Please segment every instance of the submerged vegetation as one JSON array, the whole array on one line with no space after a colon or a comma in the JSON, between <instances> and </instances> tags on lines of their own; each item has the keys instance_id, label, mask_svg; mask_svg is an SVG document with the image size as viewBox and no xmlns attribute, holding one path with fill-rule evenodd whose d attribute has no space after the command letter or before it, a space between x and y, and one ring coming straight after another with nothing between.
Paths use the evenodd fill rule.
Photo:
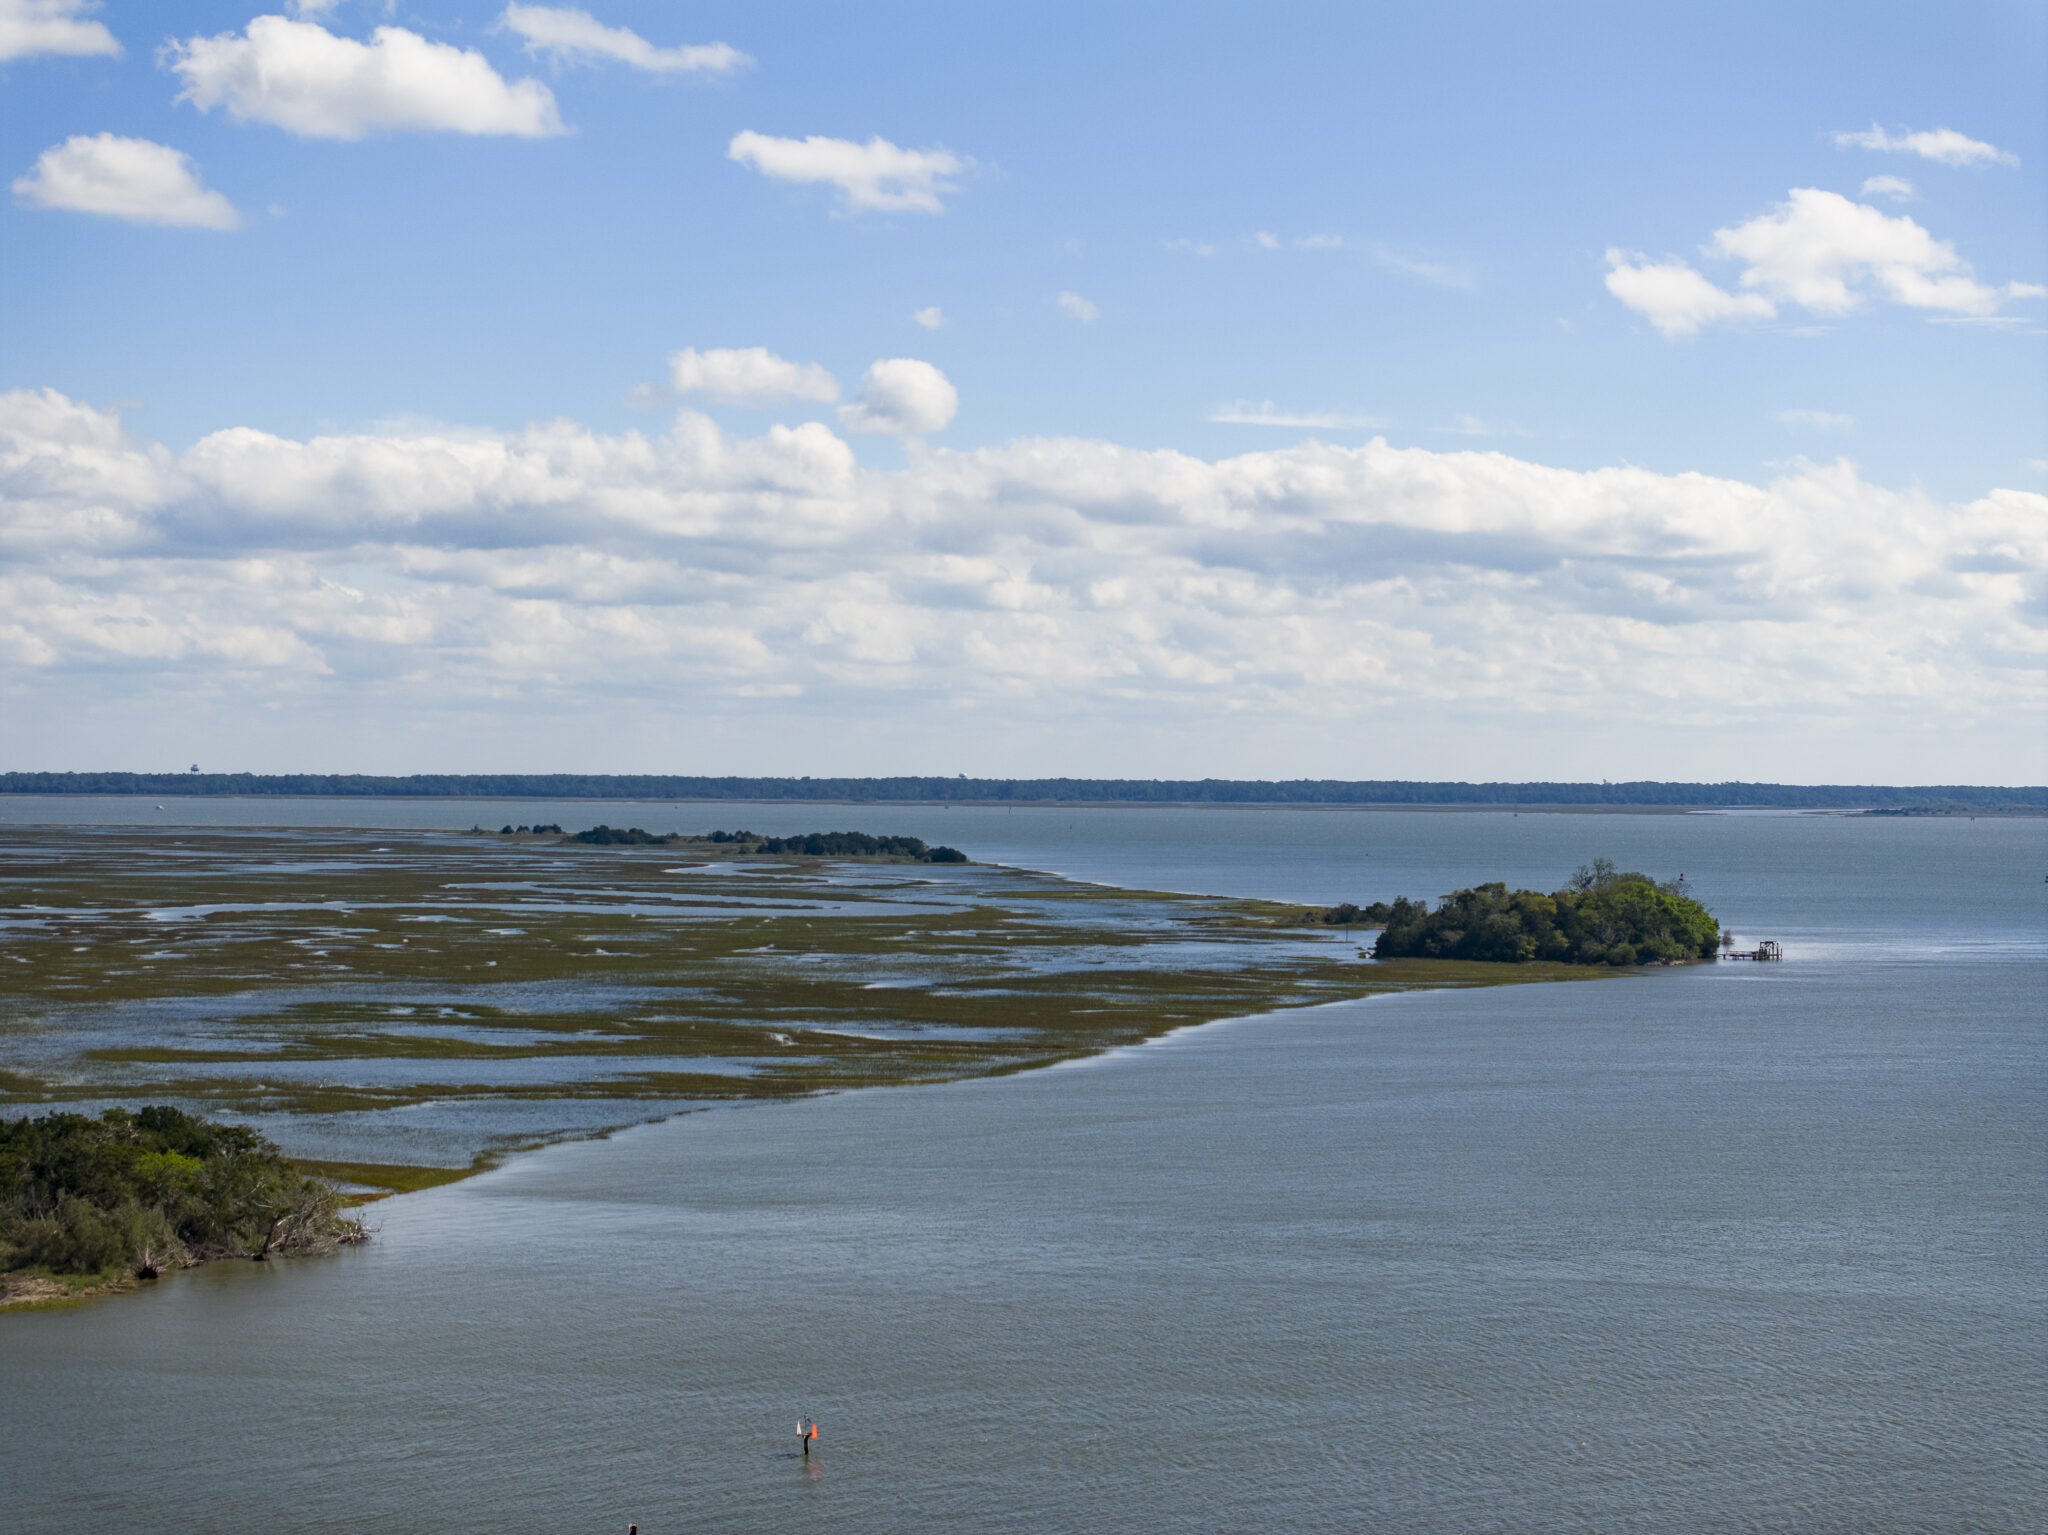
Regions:
<instances>
[{"instance_id":1,"label":"submerged vegetation","mask_svg":"<svg viewBox=\"0 0 2048 1535\"><path fill-rule=\"evenodd\" d=\"M341 1213L341 1198L332 1186L299 1170L271 1143L246 1127L210 1121L158 1104L133 1113L114 1107L95 1118L71 1112L0 1122L0 1300L16 1289L31 1299L43 1290L102 1286L219 1258L324 1251L363 1239L362 1223Z\"/></svg>"},{"instance_id":2,"label":"submerged vegetation","mask_svg":"<svg viewBox=\"0 0 2048 1535\"><path fill-rule=\"evenodd\" d=\"M1434 911L1403 898L1392 903L1374 951L1376 958L1431 958L1514 963L1540 961L1617 967L1714 958L1719 940L1719 925L1703 905L1690 898L1682 879L1659 884L1640 872L1619 872L1610 861L1603 859L1579 869L1565 888L1547 895L1494 882L1450 893Z\"/></svg>"}]
</instances>

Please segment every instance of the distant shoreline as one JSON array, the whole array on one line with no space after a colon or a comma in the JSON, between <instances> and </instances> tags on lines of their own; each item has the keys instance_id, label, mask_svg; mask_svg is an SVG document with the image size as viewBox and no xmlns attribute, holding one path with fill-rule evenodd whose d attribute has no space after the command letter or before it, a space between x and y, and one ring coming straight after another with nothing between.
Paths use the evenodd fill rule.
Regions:
<instances>
[{"instance_id":1,"label":"distant shoreline","mask_svg":"<svg viewBox=\"0 0 2048 1535\"><path fill-rule=\"evenodd\" d=\"M1239 810L1314 813L1435 813L1559 815L1683 815L1864 816L1892 819L2048 818L2048 807L2027 804L1871 806L1809 806L1483 803L1267 802L1068 800L978 800L794 799L754 801L686 796L441 795L399 794L235 794L41 793L0 789L0 799L55 798L106 800L209 800L219 802L308 801L385 804L422 802L561 803L567 800L593 805L721 805L732 804L842 807L1085 810Z\"/></svg>"},{"instance_id":2,"label":"distant shoreline","mask_svg":"<svg viewBox=\"0 0 2048 1535\"><path fill-rule=\"evenodd\" d=\"M450 800L731 803L1080 808L1280 808L1655 813L1758 810L1954 814L2048 814L2048 787L1967 785L1790 785L1732 782L1504 783L1308 780L995 779L955 777L794 778L583 774L419 775L52 773L0 772L0 796L21 797Z\"/></svg>"}]
</instances>

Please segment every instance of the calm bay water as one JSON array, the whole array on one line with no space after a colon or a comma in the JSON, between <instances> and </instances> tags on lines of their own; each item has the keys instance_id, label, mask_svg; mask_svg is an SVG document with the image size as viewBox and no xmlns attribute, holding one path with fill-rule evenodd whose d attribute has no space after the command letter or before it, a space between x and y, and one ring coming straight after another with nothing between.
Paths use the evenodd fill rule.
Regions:
<instances>
[{"instance_id":1,"label":"calm bay water","mask_svg":"<svg viewBox=\"0 0 2048 1535\"><path fill-rule=\"evenodd\" d=\"M164 820L462 825L515 821L905 831L995 858L1116 883L1316 900L1434 894L1485 877L1550 887L1590 856L1687 878L1737 932L1786 942L1784 966L1726 965L1585 984L1415 996L1216 1025L1074 1067L996 1081L707 1112L529 1156L479 1180L378 1206L379 1241L329 1261L210 1268L89 1309L0 1319L0 1508L28 1531L112 1522L201 1527L560 1530L1093 1531L2035 1530L2048 1525L2047 1139L2048 821L1324 812L168 802ZM125 802L10 802L0 818L160 814ZM809 1466L791 1455L800 1412L825 1425Z\"/></svg>"}]
</instances>

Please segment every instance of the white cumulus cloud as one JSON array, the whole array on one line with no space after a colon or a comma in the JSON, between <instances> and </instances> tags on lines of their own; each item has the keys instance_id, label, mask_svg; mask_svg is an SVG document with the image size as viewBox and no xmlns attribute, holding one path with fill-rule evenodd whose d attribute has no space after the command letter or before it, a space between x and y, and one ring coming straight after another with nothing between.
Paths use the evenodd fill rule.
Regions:
<instances>
[{"instance_id":1,"label":"white cumulus cloud","mask_svg":"<svg viewBox=\"0 0 2048 1535\"><path fill-rule=\"evenodd\" d=\"M1874 125L1866 130L1833 133L1831 137L1837 146L1909 154L1950 166L1964 166L1993 163L2015 166L2020 163L2018 157L1987 142L1974 139L1950 128L1892 133Z\"/></svg>"},{"instance_id":2,"label":"white cumulus cloud","mask_svg":"<svg viewBox=\"0 0 2048 1535\"><path fill-rule=\"evenodd\" d=\"M1691 336L1707 325L1722 320L1767 319L1775 315L1775 306L1761 295L1727 293L1680 259L1653 261L1640 253L1611 248L1605 253L1610 269L1604 283L1611 294L1625 306L1645 316L1667 339Z\"/></svg>"},{"instance_id":3,"label":"white cumulus cloud","mask_svg":"<svg viewBox=\"0 0 2048 1535\"><path fill-rule=\"evenodd\" d=\"M1084 323L1091 323L1100 318L1100 308L1088 299L1070 290L1063 290L1056 296L1055 303L1062 313Z\"/></svg>"},{"instance_id":4,"label":"white cumulus cloud","mask_svg":"<svg viewBox=\"0 0 2048 1535\"><path fill-rule=\"evenodd\" d=\"M590 64L613 60L652 73L728 74L753 62L747 55L724 43L657 47L629 29L607 26L581 9L515 3L508 6L499 19L499 25L523 38L527 53L547 57L559 65Z\"/></svg>"},{"instance_id":5,"label":"white cumulus cloud","mask_svg":"<svg viewBox=\"0 0 2048 1535\"><path fill-rule=\"evenodd\" d=\"M1962 314L1988 314L1997 308L2002 293L1977 282L1949 242L1938 240L1907 215L1890 215L1827 190L1792 189L1786 202L1768 214L1716 232L1708 247L1709 254L1743 262L1742 287L1824 314L1843 314L1861 305L1872 288L1898 304Z\"/></svg>"},{"instance_id":6,"label":"white cumulus cloud","mask_svg":"<svg viewBox=\"0 0 2048 1535\"><path fill-rule=\"evenodd\" d=\"M1728 292L1677 257L1654 262L1638 253L1609 249L1606 287L1626 306L1646 316L1668 338L1688 336L1716 321L1772 318L1786 302L1820 315L1842 315L1863 307L1873 295L1905 307L1936 311L1947 317L1990 318L2006 300L2034 296L2035 285L2010 282L1999 288L1979 282L1954 248L1905 215L1891 215L1828 190L1797 187L1773 211L1715 232L1703 252L1711 259L1741 263L1738 292Z\"/></svg>"},{"instance_id":7,"label":"white cumulus cloud","mask_svg":"<svg viewBox=\"0 0 2048 1535\"><path fill-rule=\"evenodd\" d=\"M672 386L679 393L703 396L723 403L761 405L790 399L829 402L839 398L839 387L832 374L820 365L794 363L759 347L740 349L682 349L669 358Z\"/></svg>"},{"instance_id":8,"label":"white cumulus cloud","mask_svg":"<svg viewBox=\"0 0 2048 1535\"><path fill-rule=\"evenodd\" d=\"M896 358L877 361L865 372L857 399L839 409L840 425L852 432L880 435L919 436L943 429L953 419L958 407L957 390L937 367L919 359Z\"/></svg>"},{"instance_id":9,"label":"white cumulus cloud","mask_svg":"<svg viewBox=\"0 0 2048 1535\"><path fill-rule=\"evenodd\" d=\"M75 136L43 152L29 172L11 183L16 198L27 206L90 213L144 224L224 230L237 228L241 218L226 196L203 185L190 157L178 150L150 141L101 133Z\"/></svg>"},{"instance_id":10,"label":"white cumulus cloud","mask_svg":"<svg viewBox=\"0 0 2048 1535\"><path fill-rule=\"evenodd\" d=\"M1309 442L1215 460L1083 439L1031 439L964 452L931 450L894 471L861 469L845 442L817 421L738 439L686 410L663 435L602 434L563 420L506 433L423 426L301 440L230 426L176 454L54 390L0 394L0 682L25 729L98 715L110 730L179 729L226 689L250 709L295 698L335 722L426 729L455 715L530 741L536 720L591 722L593 752L617 748L618 704L655 701L694 720L764 699L814 748L840 717L923 747L1002 723L1052 751L1085 750L1105 731L1207 733L1211 747L1300 730L1330 751L1331 729L1440 733L1452 716L1511 733L1519 752L1549 729L1578 744L1619 722L1678 761L1727 736L1840 740L1843 772L1913 731L1960 777L2024 780L2048 700L2048 496L2005 488L1961 502L1871 484L1847 464L1797 463L1769 483L1626 468L1560 469L1504 454ZM876 366L875 395L904 393L900 359Z\"/></svg>"},{"instance_id":11,"label":"white cumulus cloud","mask_svg":"<svg viewBox=\"0 0 2048 1535\"><path fill-rule=\"evenodd\" d=\"M941 328L948 320L940 306L929 306L913 312L911 318L914 323L925 329L934 330Z\"/></svg>"},{"instance_id":12,"label":"white cumulus cloud","mask_svg":"<svg viewBox=\"0 0 2048 1535\"><path fill-rule=\"evenodd\" d=\"M825 184L838 187L847 211L910 211L936 213L943 211L943 197L958 189L952 179L970 168L971 162L943 148L903 149L877 135L864 144L820 135L800 139L773 137L748 130L736 134L728 145L728 158L771 178L801 184Z\"/></svg>"},{"instance_id":13,"label":"white cumulus cloud","mask_svg":"<svg viewBox=\"0 0 2048 1535\"><path fill-rule=\"evenodd\" d=\"M505 81L478 51L435 42L398 26L378 26L367 44L331 33L317 24L272 15L253 18L244 31L168 43L159 56L184 84L178 98L206 112L220 106L235 120L268 123L304 137L356 140L377 131L443 131L475 135L546 136L564 133L552 93L538 80Z\"/></svg>"},{"instance_id":14,"label":"white cumulus cloud","mask_svg":"<svg viewBox=\"0 0 2048 1535\"><path fill-rule=\"evenodd\" d=\"M87 56L119 56L122 46L103 23L86 18L101 8L96 0L0 0L0 61L44 55Z\"/></svg>"},{"instance_id":15,"label":"white cumulus cloud","mask_svg":"<svg viewBox=\"0 0 2048 1535\"><path fill-rule=\"evenodd\" d=\"M1916 190L1910 180L1890 174L1882 174L1867 178L1861 185L1860 192L1863 196L1885 196L1897 201L1910 201L1916 198Z\"/></svg>"}]
</instances>

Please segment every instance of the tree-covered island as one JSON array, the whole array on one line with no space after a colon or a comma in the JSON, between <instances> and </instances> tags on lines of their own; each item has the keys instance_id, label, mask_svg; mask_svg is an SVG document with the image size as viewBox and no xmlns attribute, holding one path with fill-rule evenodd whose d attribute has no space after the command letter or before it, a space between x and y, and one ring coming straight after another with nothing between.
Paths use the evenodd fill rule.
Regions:
<instances>
[{"instance_id":1,"label":"tree-covered island","mask_svg":"<svg viewBox=\"0 0 2048 1535\"><path fill-rule=\"evenodd\" d=\"M246 1126L214 1122L163 1105L132 1112L111 1108L96 1118L70 1112L0 1121L0 1303L62 1298L107 1289L213 1259L321 1252L365 1239L361 1222L343 1213L341 1197L332 1186L299 1170L271 1143Z\"/></svg>"},{"instance_id":2,"label":"tree-covered island","mask_svg":"<svg viewBox=\"0 0 2048 1535\"><path fill-rule=\"evenodd\" d=\"M571 843L594 846L696 847L731 854L772 856L848 858L927 863L967 863L966 854L947 846L929 846L920 838L897 835L876 836L860 832L817 832L786 837L765 836L746 830L729 832L720 830L701 836L650 833L640 827L616 828L602 823L586 830L565 835L560 824L503 825L499 836L549 835Z\"/></svg>"},{"instance_id":3,"label":"tree-covered island","mask_svg":"<svg viewBox=\"0 0 2048 1535\"><path fill-rule=\"evenodd\" d=\"M1515 963L1539 960L1615 967L1712 959L1721 937L1717 920L1688 893L1682 878L1660 883L1639 872L1619 872L1610 860L1599 859L1576 872L1565 888L1547 895L1494 882L1450 893L1435 910L1401 897L1385 909L1384 926L1373 952L1376 959L1429 958Z\"/></svg>"}]
</instances>

